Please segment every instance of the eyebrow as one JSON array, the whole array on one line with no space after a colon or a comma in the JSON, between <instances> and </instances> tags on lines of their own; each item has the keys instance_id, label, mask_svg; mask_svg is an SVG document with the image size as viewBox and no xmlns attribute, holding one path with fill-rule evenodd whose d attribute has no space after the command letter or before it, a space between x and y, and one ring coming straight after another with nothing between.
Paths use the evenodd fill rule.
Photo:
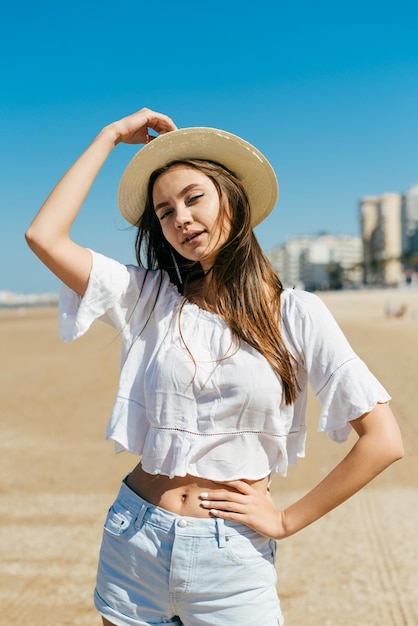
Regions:
<instances>
[{"instance_id":1,"label":"eyebrow","mask_svg":"<svg viewBox=\"0 0 418 626\"><path fill-rule=\"evenodd\" d=\"M178 198L183 196L187 194L187 192L196 187L203 186L199 183L191 183L181 190L177 195ZM170 204L169 202L165 201L163 201L154 207L154 210L157 211L160 209L164 208Z\"/></svg>"}]
</instances>

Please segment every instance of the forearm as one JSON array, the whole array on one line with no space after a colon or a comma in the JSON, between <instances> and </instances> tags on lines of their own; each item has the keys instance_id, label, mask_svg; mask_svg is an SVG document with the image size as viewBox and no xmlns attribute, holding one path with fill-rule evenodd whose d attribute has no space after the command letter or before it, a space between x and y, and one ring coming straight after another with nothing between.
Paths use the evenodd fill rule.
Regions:
<instances>
[{"instance_id":1,"label":"forearm","mask_svg":"<svg viewBox=\"0 0 418 626\"><path fill-rule=\"evenodd\" d=\"M149 143L153 137L149 135L149 128L161 134L175 130L176 126L166 115L144 108L135 113L110 124L103 129L87 149L57 184L44 203L25 234L28 245L46 266L62 281L80 295L83 295L87 287L91 269L92 258L88 250L78 245L70 239L70 230L96 177L112 150L118 143L137 144Z\"/></svg>"},{"instance_id":2,"label":"forearm","mask_svg":"<svg viewBox=\"0 0 418 626\"><path fill-rule=\"evenodd\" d=\"M201 506L209 510L215 516L245 524L264 535L276 539L283 539L301 530L341 504L374 478L393 462L403 456L402 438L395 418L388 404L377 404L372 411L351 422L352 426L360 437L344 460L317 486L301 499L284 510L277 510L270 495L261 493L247 482L243 480L229 481L225 483L232 491L221 488L200 494Z\"/></svg>"},{"instance_id":3,"label":"forearm","mask_svg":"<svg viewBox=\"0 0 418 626\"><path fill-rule=\"evenodd\" d=\"M332 470L328 476L306 495L282 512L283 538L291 535L304 528L329 512L348 499L373 479L396 460L402 457L403 451L399 430L388 405L378 405L377 412L389 414L387 422L380 416L384 423L380 429L372 428L370 432L366 429L346 457Z\"/></svg>"},{"instance_id":4,"label":"forearm","mask_svg":"<svg viewBox=\"0 0 418 626\"><path fill-rule=\"evenodd\" d=\"M107 158L116 144L116 134L110 126L103 129L96 138L57 184L48 197L35 217L26 233L26 240L35 253L42 257L42 251L46 251L56 245L69 236L69 232L94 181Z\"/></svg>"}]
</instances>

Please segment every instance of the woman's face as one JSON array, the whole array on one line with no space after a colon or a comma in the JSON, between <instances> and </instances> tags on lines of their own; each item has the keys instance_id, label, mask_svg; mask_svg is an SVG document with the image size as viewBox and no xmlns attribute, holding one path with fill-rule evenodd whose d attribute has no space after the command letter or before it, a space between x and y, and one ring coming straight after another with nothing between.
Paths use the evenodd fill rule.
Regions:
<instances>
[{"instance_id":1,"label":"woman's face","mask_svg":"<svg viewBox=\"0 0 418 626\"><path fill-rule=\"evenodd\" d=\"M172 168L158 177L153 188L153 203L157 218L161 225L163 235L172 247L182 256L191 261L200 262L204 271L208 271L213 265L220 247L224 244L230 231L229 225L225 219L219 221L220 205L218 191L210 178L198 170L180 165Z\"/></svg>"}]
</instances>

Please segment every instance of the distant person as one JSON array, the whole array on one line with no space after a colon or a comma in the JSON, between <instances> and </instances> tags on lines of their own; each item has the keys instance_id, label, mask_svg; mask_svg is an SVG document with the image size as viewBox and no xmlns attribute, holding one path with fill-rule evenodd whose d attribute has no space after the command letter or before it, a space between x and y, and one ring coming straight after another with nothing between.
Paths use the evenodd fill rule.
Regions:
<instances>
[{"instance_id":1,"label":"distant person","mask_svg":"<svg viewBox=\"0 0 418 626\"><path fill-rule=\"evenodd\" d=\"M395 312L395 317L401 318L404 317L407 311L407 306L404 304L402 304Z\"/></svg>"},{"instance_id":2,"label":"distant person","mask_svg":"<svg viewBox=\"0 0 418 626\"><path fill-rule=\"evenodd\" d=\"M394 308L388 303L386 303L384 309L385 315L386 317L395 318L402 318L406 315L407 311L407 305L403 304Z\"/></svg>"},{"instance_id":3,"label":"distant person","mask_svg":"<svg viewBox=\"0 0 418 626\"><path fill-rule=\"evenodd\" d=\"M386 301L384 307L384 311L385 317L392 317L393 313L392 306L390 302L388 301Z\"/></svg>"},{"instance_id":4,"label":"distant person","mask_svg":"<svg viewBox=\"0 0 418 626\"><path fill-rule=\"evenodd\" d=\"M353 351L320 297L300 290L284 289L258 244L252 230L274 209L278 193L277 180L269 163L255 147L228 132L206 128L177 129L171 118L145 108L105 127L50 194L26 233L28 245L64 283L60 306L61 332L65 341L79 337L99 318L115 327L123 341L120 384L106 434L118 451L127 450L142 458L125 479L105 521L94 601L105 625L270 626L284 623L276 590L275 544L304 528L342 503L403 454L401 437L389 404L390 396ZM122 215L137 228L137 266L127 266L76 244L68 233L98 172L113 149L119 144L146 144L130 162L120 182L119 202ZM353 428L359 437L344 460L308 494L284 510L277 510L268 489L273 473L286 474L288 465L304 454L306 401L308 380L322 405L319 429L336 441L344 441Z\"/></svg>"}]
</instances>

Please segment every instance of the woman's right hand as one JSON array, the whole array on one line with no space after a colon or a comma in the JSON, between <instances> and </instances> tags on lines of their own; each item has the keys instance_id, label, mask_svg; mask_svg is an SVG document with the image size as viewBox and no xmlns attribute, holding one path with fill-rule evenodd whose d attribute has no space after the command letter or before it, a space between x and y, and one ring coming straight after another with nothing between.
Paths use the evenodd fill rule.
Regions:
<instances>
[{"instance_id":1,"label":"woman's right hand","mask_svg":"<svg viewBox=\"0 0 418 626\"><path fill-rule=\"evenodd\" d=\"M109 125L107 129L111 129L115 134L115 146L117 143L136 144L146 144L153 140L155 136L149 134L149 128L159 134L163 134L177 129L175 124L168 116L151 110L147 108L143 108L135 113L125 117Z\"/></svg>"}]
</instances>

